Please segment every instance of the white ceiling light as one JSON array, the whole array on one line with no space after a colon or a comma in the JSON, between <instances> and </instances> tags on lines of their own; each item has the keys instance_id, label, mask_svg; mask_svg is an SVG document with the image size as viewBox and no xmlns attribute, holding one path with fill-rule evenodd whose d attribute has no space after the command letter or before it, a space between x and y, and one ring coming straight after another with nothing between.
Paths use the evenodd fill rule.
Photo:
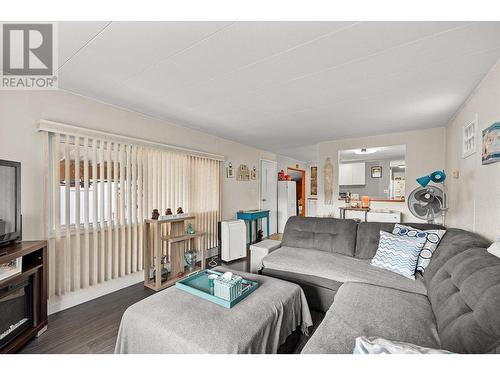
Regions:
<instances>
[{"instance_id":1,"label":"white ceiling light","mask_svg":"<svg viewBox=\"0 0 500 375\"><path fill-rule=\"evenodd\" d=\"M372 154L376 152L378 150L375 148L362 148L358 150L355 150L355 154L362 155Z\"/></svg>"}]
</instances>

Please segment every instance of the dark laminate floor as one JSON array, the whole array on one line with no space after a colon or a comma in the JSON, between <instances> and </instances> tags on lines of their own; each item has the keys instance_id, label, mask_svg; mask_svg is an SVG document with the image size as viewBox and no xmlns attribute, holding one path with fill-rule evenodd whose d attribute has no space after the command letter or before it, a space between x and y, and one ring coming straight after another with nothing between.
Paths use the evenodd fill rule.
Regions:
<instances>
[{"instance_id":1,"label":"dark laminate floor","mask_svg":"<svg viewBox=\"0 0 500 375\"><path fill-rule=\"evenodd\" d=\"M33 339L19 352L25 354L106 354L113 353L117 334L121 318L125 310L131 305L155 293L140 283L49 316L48 330L38 338ZM235 270L248 271L248 263L245 259L227 264L221 264ZM315 329L324 317L323 313L311 311ZM309 338L303 335L295 350L298 354Z\"/></svg>"}]
</instances>

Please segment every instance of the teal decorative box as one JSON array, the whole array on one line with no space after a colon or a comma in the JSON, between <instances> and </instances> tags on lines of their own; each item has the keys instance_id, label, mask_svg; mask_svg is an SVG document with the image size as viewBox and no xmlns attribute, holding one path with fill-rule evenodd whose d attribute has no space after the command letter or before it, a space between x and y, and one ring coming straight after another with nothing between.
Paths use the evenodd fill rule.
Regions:
<instances>
[{"instance_id":1,"label":"teal decorative box","mask_svg":"<svg viewBox=\"0 0 500 375\"><path fill-rule=\"evenodd\" d=\"M231 308L244 299L258 288L259 284L254 281L243 279L241 279L241 284L242 290L239 296L231 300L226 300L214 295L215 283L210 280L208 276L213 274L219 277L223 274L220 272L209 270L205 270L187 277L181 280L176 283L176 288L180 289L194 295L226 308Z\"/></svg>"}]
</instances>

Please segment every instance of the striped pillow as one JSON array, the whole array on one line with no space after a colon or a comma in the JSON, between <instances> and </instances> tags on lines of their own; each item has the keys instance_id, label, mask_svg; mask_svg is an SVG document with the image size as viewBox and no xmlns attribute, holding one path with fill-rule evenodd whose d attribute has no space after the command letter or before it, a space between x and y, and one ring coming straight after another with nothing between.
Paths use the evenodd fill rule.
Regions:
<instances>
[{"instance_id":1,"label":"striped pillow","mask_svg":"<svg viewBox=\"0 0 500 375\"><path fill-rule=\"evenodd\" d=\"M404 237L386 232L380 230L380 242L376 253L371 262L371 265L394 272L411 279L415 280L415 273L418 257L426 240L426 236L420 237Z\"/></svg>"},{"instance_id":2,"label":"striped pillow","mask_svg":"<svg viewBox=\"0 0 500 375\"><path fill-rule=\"evenodd\" d=\"M419 272L424 273L426 267L427 267L434 252L447 230L421 230L408 226L396 223L392 233L397 235L409 237L419 237L426 236L426 241L418 257L416 271L421 271Z\"/></svg>"}]
</instances>

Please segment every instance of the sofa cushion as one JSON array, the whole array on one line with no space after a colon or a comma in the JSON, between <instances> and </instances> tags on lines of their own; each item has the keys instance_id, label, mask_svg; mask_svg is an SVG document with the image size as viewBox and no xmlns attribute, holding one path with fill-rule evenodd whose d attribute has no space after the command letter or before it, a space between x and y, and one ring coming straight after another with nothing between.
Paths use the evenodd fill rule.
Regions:
<instances>
[{"instance_id":1,"label":"sofa cushion","mask_svg":"<svg viewBox=\"0 0 500 375\"><path fill-rule=\"evenodd\" d=\"M370 264L377 267L400 274L405 277L415 280L415 273L418 257L426 240L426 236L420 237L404 237L381 231L380 234L380 242L376 254Z\"/></svg>"},{"instance_id":2,"label":"sofa cushion","mask_svg":"<svg viewBox=\"0 0 500 375\"><path fill-rule=\"evenodd\" d=\"M362 222L358 226L356 241L355 257L363 259L371 259L374 257L378 247L380 237L379 233L381 230L392 233L395 225L394 223L366 222ZM445 229L443 226L424 223L408 223L408 225L421 230L430 229Z\"/></svg>"},{"instance_id":3,"label":"sofa cushion","mask_svg":"<svg viewBox=\"0 0 500 375\"><path fill-rule=\"evenodd\" d=\"M440 347L434 315L428 299L422 295L361 283L346 283L338 291L333 304L314 334L301 352L306 354L337 353L353 353L356 338L360 336L375 336L397 341L412 343L423 347L436 348Z\"/></svg>"},{"instance_id":4,"label":"sofa cushion","mask_svg":"<svg viewBox=\"0 0 500 375\"><path fill-rule=\"evenodd\" d=\"M321 218L301 217L295 216L288 219L285 228L282 243L283 246L291 246L301 248L318 250L354 256L357 226L355 220L343 220L331 218Z\"/></svg>"},{"instance_id":5,"label":"sofa cushion","mask_svg":"<svg viewBox=\"0 0 500 375\"><path fill-rule=\"evenodd\" d=\"M425 236L427 240L426 241L419 255L417 263L416 271L424 273L425 269L430 262L430 260L439 243L443 237L447 230L441 229L428 229L424 231L418 229L413 227L401 224L395 224L394 228L392 233L402 236L411 237Z\"/></svg>"},{"instance_id":6,"label":"sofa cushion","mask_svg":"<svg viewBox=\"0 0 500 375\"><path fill-rule=\"evenodd\" d=\"M451 257L437 270L432 273L432 278L428 280L428 295L435 314L442 346L443 349L461 353L479 353L498 352L500 348L500 259L488 253L485 248L470 248Z\"/></svg>"},{"instance_id":7,"label":"sofa cushion","mask_svg":"<svg viewBox=\"0 0 500 375\"><path fill-rule=\"evenodd\" d=\"M454 228L448 229L434 253L424 273L424 280L428 286L428 281L432 279L435 273L450 259L456 255L470 248L476 247L481 248L485 247L486 249L491 243L479 235L465 230Z\"/></svg>"},{"instance_id":8,"label":"sofa cushion","mask_svg":"<svg viewBox=\"0 0 500 375\"><path fill-rule=\"evenodd\" d=\"M422 294L426 294L426 289L421 276L417 275L417 280L411 280L395 273L382 269L370 265L370 260L358 259L348 256L310 249L306 249L293 247L282 247L262 259L264 270L269 269L307 275L311 275L323 278L334 280L342 283L347 282L363 282Z\"/></svg>"}]
</instances>

